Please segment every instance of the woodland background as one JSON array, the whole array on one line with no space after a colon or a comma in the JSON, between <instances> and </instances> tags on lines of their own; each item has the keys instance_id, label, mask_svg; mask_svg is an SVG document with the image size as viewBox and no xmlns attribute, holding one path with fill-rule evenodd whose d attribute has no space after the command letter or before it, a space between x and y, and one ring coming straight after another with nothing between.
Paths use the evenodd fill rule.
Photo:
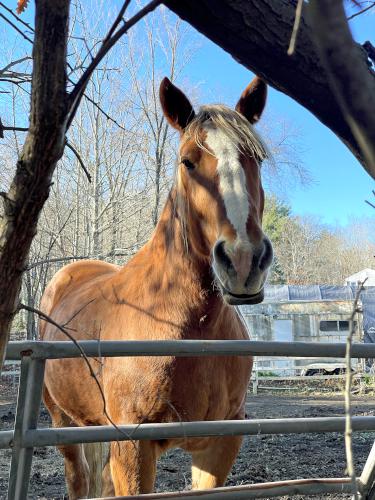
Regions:
<instances>
[{"instance_id":1,"label":"woodland background","mask_svg":"<svg viewBox=\"0 0 375 500\"><path fill-rule=\"evenodd\" d=\"M67 146L56 170L49 198L44 207L23 278L21 301L31 307L37 307L46 283L61 266L76 259L97 258L123 265L148 240L156 224L166 196L173 182L177 144L177 136L163 118L158 101L158 87L162 76L167 75L189 95L195 104L199 104L199 85L189 81L187 66L190 59L199 56L199 47L192 30L161 7L158 12L148 16L141 27L134 27L126 38L120 40L93 75L69 133ZM344 284L345 277L366 267L373 267L375 250L374 219L351 220L347 227L322 225L316 217L301 217L291 211L284 193L296 183L315 182L301 160L303 146L301 138L282 119L275 122L266 115L259 129L269 146L274 159L263 166L263 180L267 193L264 226L274 245L275 259L269 279L271 283L294 284ZM4 137L0 139L0 191L7 191L21 150L28 121L31 74L31 26L24 26L23 37L2 37L3 45L0 54L0 114L4 126ZM83 3L72 4L72 17L69 41L69 70L77 79L87 66L87 56L101 40L101 35L113 20L113 13L106 10L101 2ZM30 337L36 337L35 315L23 310L15 324L16 328L27 328ZM20 130L6 130L6 125ZM318 199L317 204L324 204L325 199Z\"/></svg>"}]
</instances>

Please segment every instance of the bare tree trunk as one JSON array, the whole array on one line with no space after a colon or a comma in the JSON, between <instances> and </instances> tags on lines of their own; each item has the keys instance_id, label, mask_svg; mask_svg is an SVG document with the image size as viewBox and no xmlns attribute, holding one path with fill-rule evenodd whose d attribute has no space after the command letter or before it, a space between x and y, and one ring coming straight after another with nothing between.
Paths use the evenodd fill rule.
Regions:
<instances>
[{"instance_id":1,"label":"bare tree trunk","mask_svg":"<svg viewBox=\"0 0 375 500\"><path fill-rule=\"evenodd\" d=\"M99 112L95 110L95 117L93 121L94 147L94 169L92 181L91 219L91 242L90 255L96 256L101 253L100 242L99 235L100 237L99 228L99 209L101 189L100 184L100 170L101 164L99 139L100 121Z\"/></svg>"},{"instance_id":2,"label":"bare tree trunk","mask_svg":"<svg viewBox=\"0 0 375 500\"><path fill-rule=\"evenodd\" d=\"M156 227L158 220L159 216L160 196L161 173L162 165L162 159L160 154L157 150L155 161L156 165L155 174L155 192L154 205L152 213L153 223L154 227Z\"/></svg>"},{"instance_id":3,"label":"bare tree trunk","mask_svg":"<svg viewBox=\"0 0 375 500\"><path fill-rule=\"evenodd\" d=\"M78 256L80 251L79 247L80 231L80 215L82 208L80 204L81 186L80 187L81 181L81 172L82 171L78 170L76 190L75 193L75 220L74 224L73 245L73 254Z\"/></svg>"},{"instance_id":4,"label":"bare tree trunk","mask_svg":"<svg viewBox=\"0 0 375 500\"><path fill-rule=\"evenodd\" d=\"M36 21L33 54L33 67L30 124L29 131L17 167L15 176L8 192L2 194L4 209L0 230L0 366L2 364L13 318L17 311L23 271L26 264L31 244L37 230L37 223L42 208L49 195L52 176L57 163L63 153L66 124L67 97L66 90L66 54L70 0L36 0Z\"/></svg>"},{"instance_id":5,"label":"bare tree trunk","mask_svg":"<svg viewBox=\"0 0 375 500\"><path fill-rule=\"evenodd\" d=\"M329 83L326 71L315 50L313 29L303 15L298 33L296 51L292 56L288 56L287 51L293 27L295 15L296 1L284 0L227 0L219 2L215 0L190 0L186 2L178 0L164 0L165 4L181 17L229 53L239 62L252 71L263 77L265 81L278 90L288 95L310 111L340 138L359 160L370 175L375 179L375 166L367 163L360 146L344 116ZM364 49L357 45L356 55L358 64L365 67L367 63L367 55ZM375 95L375 74L367 67L368 75L373 95ZM375 115L374 109L368 108L365 113Z\"/></svg>"},{"instance_id":6,"label":"bare tree trunk","mask_svg":"<svg viewBox=\"0 0 375 500\"><path fill-rule=\"evenodd\" d=\"M112 202L111 211L111 234L110 249L110 253L112 256L113 262L115 258L115 253L118 243L118 236L119 220L118 213L120 208L118 205L117 199Z\"/></svg>"}]
</instances>

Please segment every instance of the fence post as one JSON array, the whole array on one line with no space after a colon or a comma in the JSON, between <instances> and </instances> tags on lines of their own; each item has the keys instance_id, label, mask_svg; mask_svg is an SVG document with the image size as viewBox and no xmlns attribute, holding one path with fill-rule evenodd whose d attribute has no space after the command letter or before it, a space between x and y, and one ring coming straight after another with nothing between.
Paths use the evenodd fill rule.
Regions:
<instances>
[{"instance_id":1,"label":"fence post","mask_svg":"<svg viewBox=\"0 0 375 500\"><path fill-rule=\"evenodd\" d=\"M375 500L375 489L373 485L375 480L375 442L374 442L371 450L368 457L359 480L360 490L361 494L361 498L368 500Z\"/></svg>"},{"instance_id":2,"label":"fence post","mask_svg":"<svg viewBox=\"0 0 375 500\"><path fill-rule=\"evenodd\" d=\"M26 500L29 484L33 451L33 447L25 448L23 445L23 436L25 431L37 428L42 392L45 363L45 359L31 359L32 351L26 351L22 357L18 396L13 445L11 465L9 477L8 496L8 500Z\"/></svg>"},{"instance_id":3,"label":"fence post","mask_svg":"<svg viewBox=\"0 0 375 500\"><path fill-rule=\"evenodd\" d=\"M253 386L253 395L257 395L258 391L258 372L256 369L254 373Z\"/></svg>"}]
</instances>

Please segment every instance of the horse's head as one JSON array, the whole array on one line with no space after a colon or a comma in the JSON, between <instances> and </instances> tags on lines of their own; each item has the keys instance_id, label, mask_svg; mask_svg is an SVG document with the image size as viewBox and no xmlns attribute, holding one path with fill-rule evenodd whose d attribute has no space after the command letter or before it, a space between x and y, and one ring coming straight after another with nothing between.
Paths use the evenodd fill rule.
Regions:
<instances>
[{"instance_id":1,"label":"horse's head","mask_svg":"<svg viewBox=\"0 0 375 500\"><path fill-rule=\"evenodd\" d=\"M180 132L179 163L177 175L177 197L180 216L188 234L188 245L202 256L212 259L212 268L225 300L231 304L247 304L258 303L263 300L263 288L273 254L271 243L261 229L264 204L264 195L260 175L260 163L266 156L266 150L252 126L260 117L265 105L267 90L266 84L256 77L242 94L234 111L222 105L203 106L197 114L185 95L165 77L160 85L160 99L164 114L169 123Z\"/></svg>"}]
</instances>

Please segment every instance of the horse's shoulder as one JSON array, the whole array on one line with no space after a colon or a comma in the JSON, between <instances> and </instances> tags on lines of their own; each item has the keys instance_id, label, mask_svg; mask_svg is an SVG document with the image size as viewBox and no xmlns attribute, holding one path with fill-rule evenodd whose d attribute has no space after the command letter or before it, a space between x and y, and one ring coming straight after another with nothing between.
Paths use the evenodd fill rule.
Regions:
<instances>
[{"instance_id":1,"label":"horse's shoulder","mask_svg":"<svg viewBox=\"0 0 375 500\"><path fill-rule=\"evenodd\" d=\"M41 299L40 308L45 314L50 315L56 305L60 303L66 296L75 291L87 283L102 276L111 275L121 269L117 266L103 261L92 260L76 261L63 267L56 273L48 284ZM41 328L41 336L43 336L43 328ZM42 321L41 326L45 323Z\"/></svg>"}]
</instances>

